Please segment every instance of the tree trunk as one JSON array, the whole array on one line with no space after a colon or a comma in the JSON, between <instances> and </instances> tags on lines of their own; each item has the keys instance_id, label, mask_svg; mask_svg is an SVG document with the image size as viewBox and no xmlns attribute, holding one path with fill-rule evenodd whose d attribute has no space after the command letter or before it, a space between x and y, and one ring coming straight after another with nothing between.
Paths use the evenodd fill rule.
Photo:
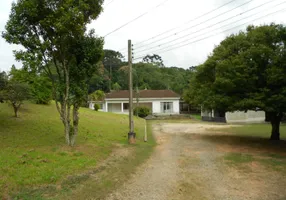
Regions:
<instances>
[{"instance_id":1,"label":"tree trunk","mask_svg":"<svg viewBox=\"0 0 286 200\"><path fill-rule=\"evenodd\" d=\"M280 140L280 123L283 116L283 113L271 112L269 112L268 115L272 126L272 130L270 139L273 140Z\"/></svg>"},{"instance_id":2,"label":"tree trunk","mask_svg":"<svg viewBox=\"0 0 286 200\"><path fill-rule=\"evenodd\" d=\"M71 132L70 122L69 124L67 117L66 119L66 115L64 120L65 134L66 142L69 146L70 144L70 130Z\"/></svg>"},{"instance_id":3,"label":"tree trunk","mask_svg":"<svg viewBox=\"0 0 286 200\"><path fill-rule=\"evenodd\" d=\"M71 135L70 142L71 140L71 146L74 146L75 145L75 141L78 133L78 129L79 119L78 114L79 106L76 104L74 104L73 109L73 131Z\"/></svg>"},{"instance_id":4,"label":"tree trunk","mask_svg":"<svg viewBox=\"0 0 286 200\"><path fill-rule=\"evenodd\" d=\"M14 115L17 119L18 117L18 107L15 105L13 105L14 111Z\"/></svg>"}]
</instances>

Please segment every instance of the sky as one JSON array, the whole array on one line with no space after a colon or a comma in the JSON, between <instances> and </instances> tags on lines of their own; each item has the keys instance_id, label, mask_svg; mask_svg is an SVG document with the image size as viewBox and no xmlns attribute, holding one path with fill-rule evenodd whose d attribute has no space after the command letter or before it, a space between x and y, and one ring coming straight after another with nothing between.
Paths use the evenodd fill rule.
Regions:
<instances>
[{"instance_id":1,"label":"sky","mask_svg":"<svg viewBox=\"0 0 286 200\"><path fill-rule=\"evenodd\" d=\"M97 19L88 25L88 29L93 28L98 36L104 37L105 43L104 48L119 51L127 58L127 43L130 38L133 45L134 62L140 62L145 55L157 54L161 56L166 67L175 66L185 68L202 64L212 52L215 46L220 44L221 41L230 34L235 34L246 29L247 26L251 24L255 25L268 24L272 22L286 25L286 0L201 0L197 1L191 0L106 0L104 4L104 10ZM9 44L1 37L0 40L0 71L8 71L14 63L19 69L22 64L14 60L13 51L22 47ZM5 29L5 25L9 17L12 0L2 0L0 10L0 32L2 33Z\"/></svg>"}]
</instances>

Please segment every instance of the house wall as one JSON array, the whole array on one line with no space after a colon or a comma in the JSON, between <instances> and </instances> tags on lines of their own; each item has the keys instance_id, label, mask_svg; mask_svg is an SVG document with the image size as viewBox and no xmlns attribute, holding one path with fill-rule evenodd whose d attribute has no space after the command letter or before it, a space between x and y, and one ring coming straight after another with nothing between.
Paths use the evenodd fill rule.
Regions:
<instances>
[{"instance_id":1,"label":"house wall","mask_svg":"<svg viewBox=\"0 0 286 200\"><path fill-rule=\"evenodd\" d=\"M121 103L108 103L108 112L119 113L121 112Z\"/></svg>"},{"instance_id":2,"label":"house wall","mask_svg":"<svg viewBox=\"0 0 286 200\"><path fill-rule=\"evenodd\" d=\"M140 99L139 104L140 105L142 105L150 107L153 114L179 114L180 112L180 104L179 99L173 98L166 99L162 98L163 99ZM104 105L103 111L108 112L115 112L122 113L122 103L129 103L128 99L106 99L106 101ZM162 113L161 108L161 102L169 102L173 103L173 112L171 113ZM133 102L134 106L135 108L136 106L136 102L135 98ZM128 110L124 110L123 114L124 113L128 113L129 112ZM107 110L106 108L107 106Z\"/></svg>"},{"instance_id":3,"label":"house wall","mask_svg":"<svg viewBox=\"0 0 286 200\"><path fill-rule=\"evenodd\" d=\"M173 101L173 112L177 114L181 113L180 112L180 102L178 99L177 101Z\"/></svg>"},{"instance_id":4,"label":"house wall","mask_svg":"<svg viewBox=\"0 0 286 200\"><path fill-rule=\"evenodd\" d=\"M160 113L161 111L161 106L160 101L153 101L152 107L153 113Z\"/></svg>"},{"instance_id":5,"label":"house wall","mask_svg":"<svg viewBox=\"0 0 286 200\"><path fill-rule=\"evenodd\" d=\"M153 114L180 114L180 101L178 100L164 99L160 99L162 100L154 100L153 103L152 107L153 109ZM162 113L161 108L161 103L163 103L164 102L168 102L173 103L173 112L171 113Z\"/></svg>"},{"instance_id":6,"label":"house wall","mask_svg":"<svg viewBox=\"0 0 286 200\"><path fill-rule=\"evenodd\" d=\"M264 122L265 120L265 112L263 111L249 111L245 112L241 111L236 111L238 112L227 112L226 115L226 121L229 123L242 123L249 122L247 123L256 122Z\"/></svg>"},{"instance_id":7,"label":"house wall","mask_svg":"<svg viewBox=\"0 0 286 200\"><path fill-rule=\"evenodd\" d=\"M121 103L109 103L108 106L108 112L119 113L121 112Z\"/></svg>"}]
</instances>

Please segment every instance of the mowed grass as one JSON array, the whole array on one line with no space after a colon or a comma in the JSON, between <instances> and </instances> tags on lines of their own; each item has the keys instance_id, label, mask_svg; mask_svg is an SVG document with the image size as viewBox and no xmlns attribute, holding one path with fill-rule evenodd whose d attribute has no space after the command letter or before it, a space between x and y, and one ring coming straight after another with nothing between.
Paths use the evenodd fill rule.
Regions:
<instances>
[{"instance_id":1,"label":"mowed grass","mask_svg":"<svg viewBox=\"0 0 286 200\"><path fill-rule=\"evenodd\" d=\"M65 142L63 127L54 104L46 106L26 103L22 107L19 114L19 118L13 118L13 109L6 104L0 104L0 144L1 148L0 155L0 198L6 195L10 195L24 188L29 188L49 184L57 184L69 175L73 175L88 170L95 168L98 164L109 156L112 151L116 149L119 145L125 148L130 148L127 144L128 120L128 116L108 113L97 112L83 108L80 109L80 117L79 134L76 142L76 146L72 148L67 146ZM145 122L143 119L135 118L135 131L137 134L137 143L136 148L151 148L151 146L147 146L142 140L144 134Z\"/></svg>"},{"instance_id":2,"label":"mowed grass","mask_svg":"<svg viewBox=\"0 0 286 200\"><path fill-rule=\"evenodd\" d=\"M286 124L281 124L280 129L281 141L273 141L269 140L271 132L271 124L264 123L266 124L249 124L231 127L226 129L220 130L228 134L214 135L208 135L203 137L209 140L218 144L222 150L224 150L226 154L223 158L226 163L234 167L242 167L248 164L256 162L262 165L267 169L275 170L280 172L286 175Z\"/></svg>"},{"instance_id":3,"label":"mowed grass","mask_svg":"<svg viewBox=\"0 0 286 200\"><path fill-rule=\"evenodd\" d=\"M227 131L234 135L241 136L251 137L266 138L270 138L271 130L271 124L269 123L265 123L261 124L243 124L240 126L232 127L229 129ZM280 132L281 138L282 140L286 140L286 124L284 123L283 125L283 122L280 126Z\"/></svg>"},{"instance_id":4,"label":"mowed grass","mask_svg":"<svg viewBox=\"0 0 286 200\"><path fill-rule=\"evenodd\" d=\"M202 116L199 114L191 114L191 118L194 119L202 121L200 120L202 120Z\"/></svg>"}]
</instances>

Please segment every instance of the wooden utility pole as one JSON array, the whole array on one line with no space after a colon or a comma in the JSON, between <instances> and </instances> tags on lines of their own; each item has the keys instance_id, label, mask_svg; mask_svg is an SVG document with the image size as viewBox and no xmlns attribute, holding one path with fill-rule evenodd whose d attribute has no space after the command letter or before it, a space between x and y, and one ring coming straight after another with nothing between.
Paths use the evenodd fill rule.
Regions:
<instances>
[{"instance_id":1,"label":"wooden utility pole","mask_svg":"<svg viewBox=\"0 0 286 200\"><path fill-rule=\"evenodd\" d=\"M110 72L109 76L110 74L109 87L111 93L112 87L112 72L111 63L109 63Z\"/></svg>"},{"instance_id":2,"label":"wooden utility pole","mask_svg":"<svg viewBox=\"0 0 286 200\"><path fill-rule=\"evenodd\" d=\"M128 140L130 144L131 144L135 143L135 139L136 135L134 131L133 111L133 85L132 68L132 45L131 40L128 40L128 57L129 75L129 127Z\"/></svg>"}]
</instances>

